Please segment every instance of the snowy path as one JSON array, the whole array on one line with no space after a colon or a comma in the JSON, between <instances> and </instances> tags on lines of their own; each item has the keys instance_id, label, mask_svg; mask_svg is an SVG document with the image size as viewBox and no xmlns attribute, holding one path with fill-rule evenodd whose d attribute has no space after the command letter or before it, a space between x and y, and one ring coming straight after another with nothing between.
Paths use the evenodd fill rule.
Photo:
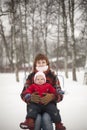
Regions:
<instances>
[{"instance_id":1,"label":"snowy path","mask_svg":"<svg viewBox=\"0 0 87 130\"><path fill-rule=\"evenodd\" d=\"M16 83L15 80L15 75L13 74L7 74L9 75L5 74L7 75L2 74L1 76L0 74L0 130L20 130L19 125L20 121L24 120L25 115L26 115L25 111L26 111L25 103L23 103L23 102L20 98L20 94L23 86L21 85L24 85L20 83Z\"/></svg>"},{"instance_id":2,"label":"snowy path","mask_svg":"<svg viewBox=\"0 0 87 130\"><path fill-rule=\"evenodd\" d=\"M19 127L19 123L25 119L26 111L26 105L20 98L20 94L22 90L23 84L23 79L24 81L22 74L20 77L20 83L16 83L15 80L15 75L13 74L0 74L0 130L21 130ZM64 84L66 93L64 97L64 100L60 103L58 105L61 114L62 120L64 124L67 128L67 130L87 130L87 86L86 86L79 82L72 82L72 80L68 79L66 80L64 80ZM79 79L81 79L80 76L82 76L81 74L79 77Z\"/></svg>"}]
</instances>

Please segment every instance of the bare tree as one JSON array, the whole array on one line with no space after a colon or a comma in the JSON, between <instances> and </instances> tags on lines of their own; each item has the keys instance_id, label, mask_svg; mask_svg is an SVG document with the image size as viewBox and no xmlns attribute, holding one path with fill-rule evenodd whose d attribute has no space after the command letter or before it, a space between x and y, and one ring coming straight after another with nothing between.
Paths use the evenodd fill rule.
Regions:
<instances>
[{"instance_id":1,"label":"bare tree","mask_svg":"<svg viewBox=\"0 0 87 130\"><path fill-rule=\"evenodd\" d=\"M73 0L23 0L10 0L12 1L7 1L8 4L6 5L6 0L2 3L7 6L6 7L1 5L0 3L1 8L5 7L5 11L0 10L0 18L3 16L7 15L8 17L9 24L10 28L9 29L7 37L6 35L4 26L2 19L1 18L0 28L0 35L3 41L3 45L6 50L6 57L9 61L9 63L14 65L13 62L14 61L17 63L16 66L18 70L20 64L20 69L26 63L30 62L28 59L32 60L38 52L43 52L49 56L49 57L54 56L57 58L57 62L56 67L58 63L59 64L61 65L58 65L64 67L66 77L68 77L68 70L67 66L68 58L68 51L71 57L71 53L69 49L73 48L72 49L72 72L73 80L76 80L76 50L77 44L76 44L79 39L75 41L75 30L76 24L78 24L75 20L76 20L76 11L75 9L77 8L81 11L83 10L84 18L82 18L83 15L80 16L84 21L85 24L87 21L86 17L87 15L87 11L86 0L78 2L79 1L75 0L75 4ZM84 31L85 37L83 37L85 43L87 35L86 33L87 31ZM79 23L79 27L79 30L81 26L82 31L84 27L86 28L84 23L82 27ZM71 48L70 48L68 40L70 38L71 42ZM65 60L60 61L60 57L61 57ZM76 4L80 2L79 6ZM71 68L71 63L69 63L69 64ZM65 68L64 66L64 61L65 62ZM82 8L79 8L78 7L81 7L82 4ZM69 17L66 16L68 15ZM68 22L69 24L66 23ZM78 56L78 51L77 54Z\"/></svg>"},{"instance_id":2,"label":"bare tree","mask_svg":"<svg viewBox=\"0 0 87 130\"><path fill-rule=\"evenodd\" d=\"M5 50L7 50L5 51L6 52L6 56L10 64L11 69L13 71L14 70L14 65L13 65L13 48L12 47L10 47L10 45L8 44L7 37L6 38L5 31L4 31L3 21L2 21L2 18L1 18L2 16L7 16L8 13L6 11L4 12L2 11L2 8L1 8L1 3L0 3L0 13L1 15L0 15L0 34L2 38L2 41L3 41L3 46L4 46ZM0 1L1 2L1 1Z\"/></svg>"},{"instance_id":3,"label":"bare tree","mask_svg":"<svg viewBox=\"0 0 87 130\"><path fill-rule=\"evenodd\" d=\"M20 15L19 16L20 26L19 24L20 28L20 42L22 55L22 60L24 68L25 79L26 77L26 65L25 67L26 62L25 55L25 51L26 51L24 46L25 44L24 45L24 41L23 38L24 40L23 34L23 29L24 31L23 27L22 22L22 17L21 4L19 0L19 9ZM27 33L26 22L26 0L24 1L25 3L24 2L25 7L24 5L25 9L25 25L26 33ZM28 41L27 40L27 34L26 35L26 41L25 39L26 45Z\"/></svg>"},{"instance_id":4,"label":"bare tree","mask_svg":"<svg viewBox=\"0 0 87 130\"><path fill-rule=\"evenodd\" d=\"M65 70L65 75L67 79L68 77L68 41L67 28L67 16L66 9L65 0L63 0L61 1L62 11L63 22L64 36L64 46L65 52L64 50L65 54L64 52L65 56L64 60L65 58L64 62L65 66L64 64L65 68L64 66Z\"/></svg>"},{"instance_id":5,"label":"bare tree","mask_svg":"<svg viewBox=\"0 0 87 130\"><path fill-rule=\"evenodd\" d=\"M74 31L75 33L74 26L74 17L75 7L74 9L75 4L75 0L68 0L69 6L69 16L71 31L71 40L72 54L72 74L73 80L77 81L75 80L77 80L76 75L76 49L75 40Z\"/></svg>"},{"instance_id":6,"label":"bare tree","mask_svg":"<svg viewBox=\"0 0 87 130\"><path fill-rule=\"evenodd\" d=\"M83 22L84 26L81 31L82 33L81 38L82 36L81 40L82 38L81 42L82 40L82 44L83 43L87 46L87 1L85 0L80 0L80 2L79 6L80 4L79 8L81 9L82 13L81 21ZM86 47L84 48L85 54L86 59L85 57L86 60L85 61L85 66L84 79L83 83L87 85L87 47Z\"/></svg>"},{"instance_id":7,"label":"bare tree","mask_svg":"<svg viewBox=\"0 0 87 130\"><path fill-rule=\"evenodd\" d=\"M20 82L19 81L19 75L18 62L18 53L17 49L18 51L17 46L15 32L15 1L13 0L11 0L11 9L12 13L11 11L12 15L12 20L13 32L12 30L13 34L12 32L13 40L12 41L15 48L15 67L16 81Z\"/></svg>"},{"instance_id":8,"label":"bare tree","mask_svg":"<svg viewBox=\"0 0 87 130\"><path fill-rule=\"evenodd\" d=\"M58 66L57 68L58 64L59 52L60 39L60 0L59 2L58 6L59 4L57 11L58 16L57 19L58 23L57 28L57 35L58 33L57 40L57 58L56 71L58 71Z\"/></svg>"}]
</instances>

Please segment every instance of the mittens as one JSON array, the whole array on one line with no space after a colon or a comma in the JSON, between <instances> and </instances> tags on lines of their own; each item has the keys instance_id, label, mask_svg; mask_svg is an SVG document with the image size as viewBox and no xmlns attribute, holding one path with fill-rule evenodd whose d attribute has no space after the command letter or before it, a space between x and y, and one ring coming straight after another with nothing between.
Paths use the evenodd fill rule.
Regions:
<instances>
[{"instance_id":1,"label":"mittens","mask_svg":"<svg viewBox=\"0 0 87 130\"><path fill-rule=\"evenodd\" d=\"M63 100L63 94L58 94L56 95L57 101L58 102L59 102Z\"/></svg>"},{"instance_id":2,"label":"mittens","mask_svg":"<svg viewBox=\"0 0 87 130\"><path fill-rule=\"evenodd\" d=\"M31 94L26 94L24 98L26 100L24 101L28 103L29 102L31 98Z\"/></svg>"},{"instance_id":3,"label":"mittens","mask_svg":"<svg viewBox=\"0 0 87 130\"><path fill-rule=\"evenodd\" d=\"M55 95L54 94L50 94L48 93L44 95L40 100L41 103L45 105L54 100L55 99Z\"/></svg>"},{"instance_id":4,"label":"mittens","mask_svg":"<svg viewBox=\"0 0 87 130\"><path fill-rule=\"evenodd\" d=\"M31 102L38 103L40 102L40 97L36 92L32 94L31 97Z\"/></svg>"},{"instance_id":5,"label":"mittens","mask_svg":"<svg viewBox=\"0 0 87 130\"><path fill-rule=\"evenodd\" d=\"M57 94L63 94L66 93L62 90L61 89L59 86L56 90L57 92Z\"/></svg>"}]
</instances>

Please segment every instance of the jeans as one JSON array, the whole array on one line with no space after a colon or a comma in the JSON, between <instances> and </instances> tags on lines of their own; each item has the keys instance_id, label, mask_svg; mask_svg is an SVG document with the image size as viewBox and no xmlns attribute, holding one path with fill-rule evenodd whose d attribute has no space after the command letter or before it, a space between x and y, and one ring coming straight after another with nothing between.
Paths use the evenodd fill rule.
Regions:
<instances>
[{"instance_id":1,"label":"jeans","mask_svg":"<svg viewBox=\"0 0 87 130\"><path fill-rule=\"evenodd\" d=\"M54 123L57 122L61 122L61 118L59 112L59 111L54 103L51 102L46 105L41 104L31 103L30 104L28 108L28 111L27 116L32 118L36 119L38 114L42 112L43 114L44 112L49 114L51 118L51 119ZM44 122L44 118L46 117L42 116L42 122Z\"/></svg>"},{"instance_id":2,"label":"jeans","mask_svg":"<svg viewBox=\"0 0 87 130\"><path fill-rule=\"evenodd\" d=\"M43 115L38 114L38 115L35 122L35 129L33 130L40 130L42 128L44 130L53 130L53 125L51 119L51 118L48 113L45 112Z\"/></svg>"}]
</instances>

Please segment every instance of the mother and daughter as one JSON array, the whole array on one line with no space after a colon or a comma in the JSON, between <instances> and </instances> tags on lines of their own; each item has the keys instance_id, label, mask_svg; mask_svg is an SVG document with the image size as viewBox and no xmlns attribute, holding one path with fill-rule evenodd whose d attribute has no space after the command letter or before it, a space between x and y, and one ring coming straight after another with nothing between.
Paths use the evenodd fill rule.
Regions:
<instances>
[{"instance_id":1,"label":"mother and daughter","mask_svg":"<svg viewBox=\"0 0 87 130\"><path fill-rule=\"evenodd\" d=\"M60 85L60 83L57 77L57 74L56 76L52 70L51 72L49 61L47 57L43 54L38 54L35 58L33 66L33 72L29 74L28 78L27 79L23 89L21 95L22 100L26 102L27 104L27 112L26 119L24 122L20 123L20 127L23 129L38 130L39 130L42 128L44 130L53 130L53 124L51 123L55 123L55 130L66 130L65 125L64 127L61 121L61 117L58 109L57 108L57 103L63 100L63 96L62 91Z\"/></svg>"}]
</instances>

